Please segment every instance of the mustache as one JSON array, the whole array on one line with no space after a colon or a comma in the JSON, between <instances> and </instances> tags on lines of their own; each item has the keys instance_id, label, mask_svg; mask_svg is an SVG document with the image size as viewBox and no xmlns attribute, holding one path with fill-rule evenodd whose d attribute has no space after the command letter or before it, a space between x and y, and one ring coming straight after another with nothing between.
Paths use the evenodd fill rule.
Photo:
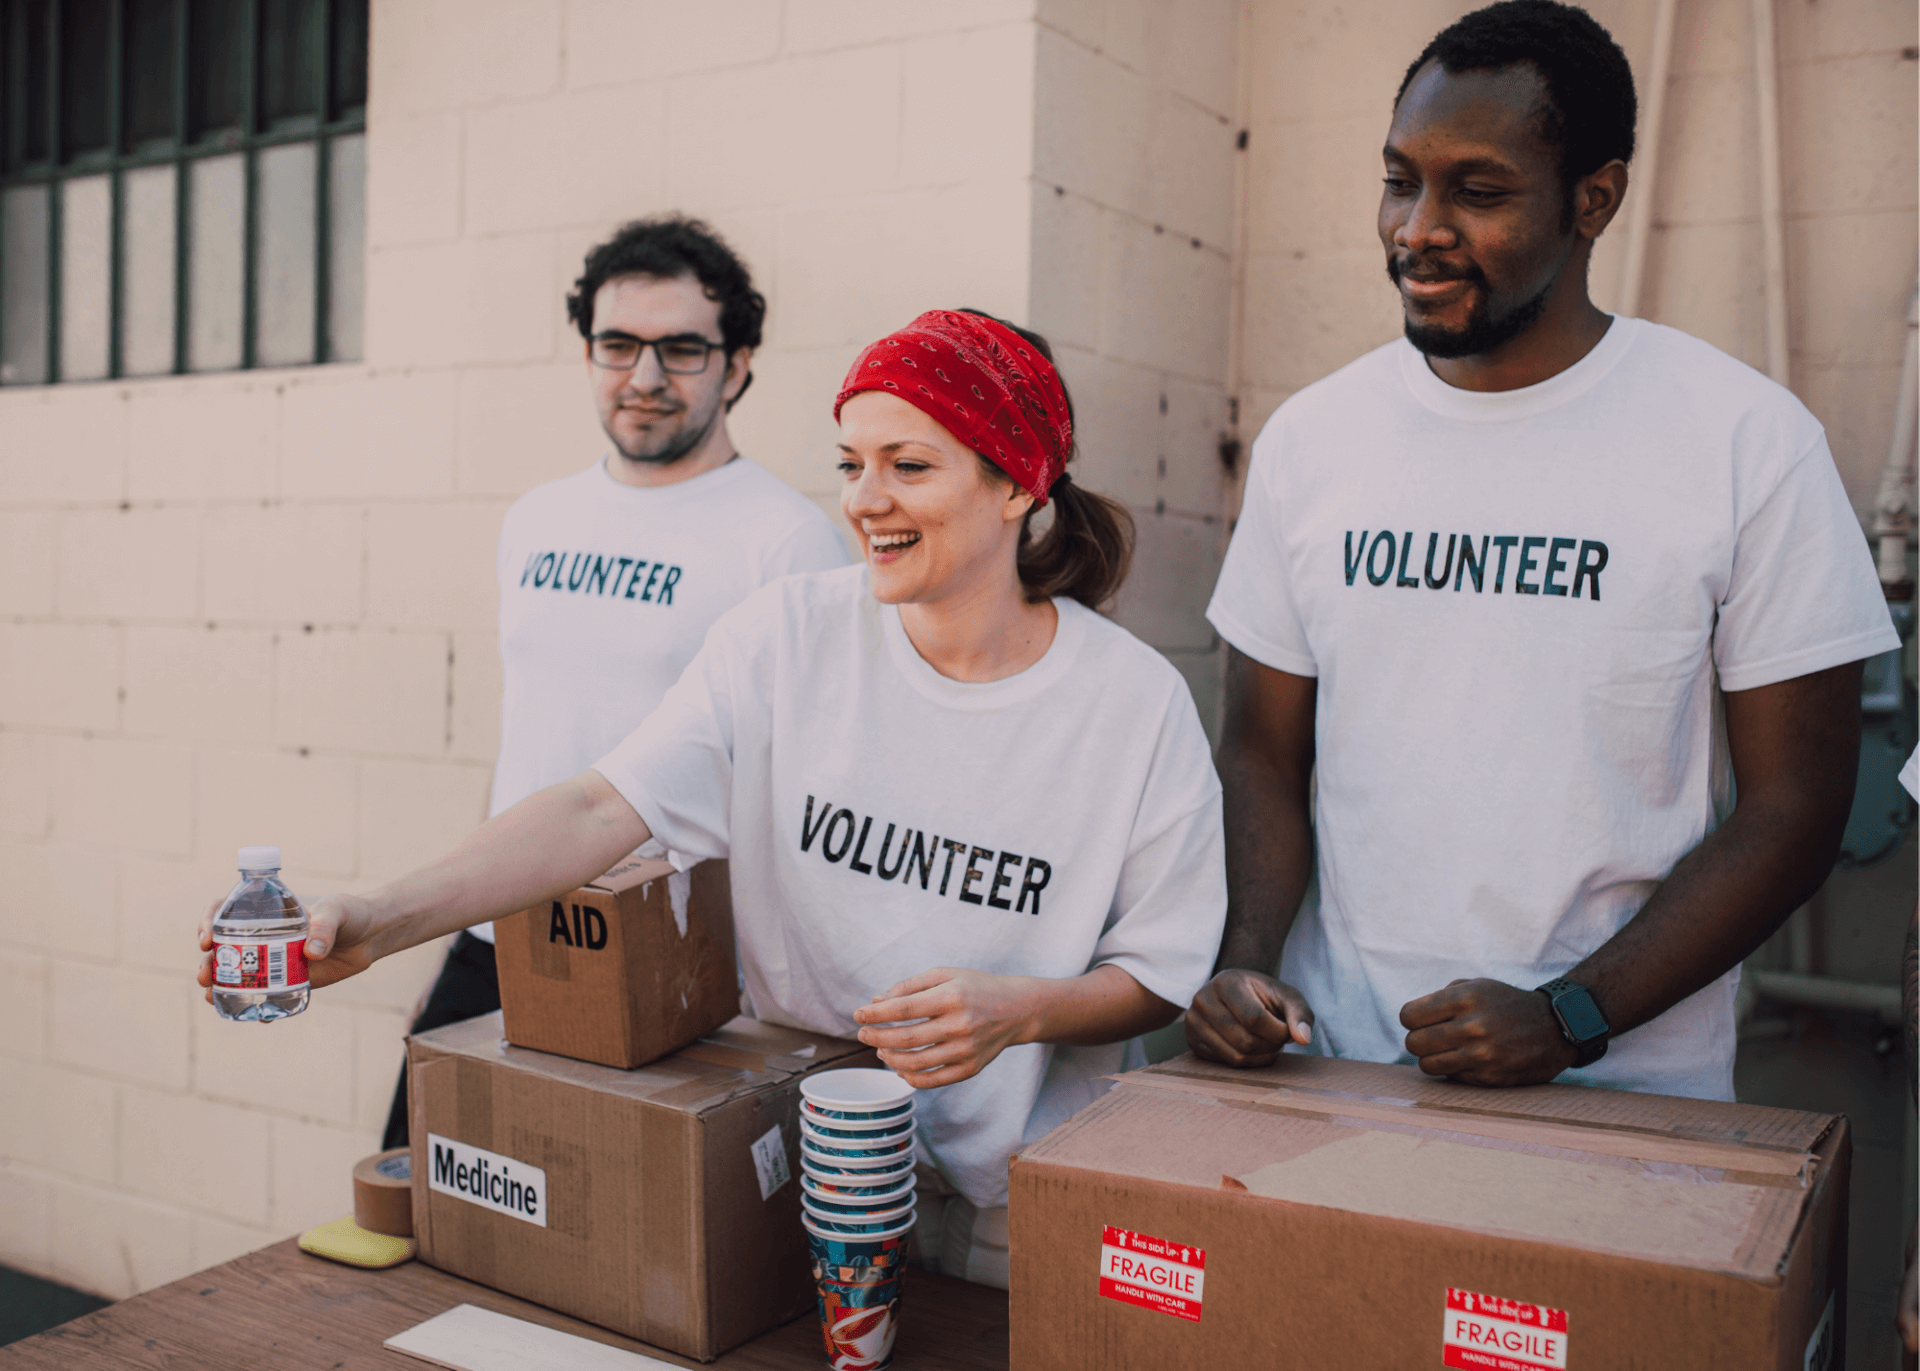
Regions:
<instances>
[{"instance_id":1,"label":"mustache","mask_svg":"<svg viewBox=\"0 0 1920 1371\"><path fill-rule=\"evenodd\" d=\"M1424 260L1415 255L1409 254L1389 258L1385 268L1390 279L1397 287L1404 275L1412 273L1419 279L1425 281L1441 281L1462 280L1485 286L1487 282L1483 271L1476 264L1469 262L1456 267L1436 260Z\"/></svg>"}]
</instances>

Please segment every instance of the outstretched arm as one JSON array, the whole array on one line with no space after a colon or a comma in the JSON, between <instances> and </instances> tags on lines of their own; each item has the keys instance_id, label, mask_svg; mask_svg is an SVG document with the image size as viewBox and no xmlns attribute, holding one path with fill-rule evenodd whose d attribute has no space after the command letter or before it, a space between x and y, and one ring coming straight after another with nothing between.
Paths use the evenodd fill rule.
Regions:
<instances>
[{"instance_id":1,"label":"outstretched arm","mask_svg":"<svg viewBox=\"0 0 1920 1371\"><path fill-rule=\"evenodd\" d=\"M1852 802L1858 761L1860 662L1724 696L1728 742L1737 788L1736 808L1726 821L1681 860L1632 920L1565 976L1590 990L1615 1036L1647 1022L1722 975L1756 948L1826 880L1835 860ZM1573 1064L1575 1050L1560 1033L1545 996L1490 980L1460 981L1402 1007L1407 1049L1427 1073L1482 1085L1518 1085L1549 1080Z\"/></svg>"},{"instance_id":2,"label":"outstretched arm","mask_svg":"<svg viewBox=\"0 0 1920 1371\"><path fill-rule=\"evenodd\" d=\"M646 823L598 772L588 771L534 794L482 825L443 858L366 895L323 897L309 907L311 926L306 946L312 983L317 989L362 971L378 959L445 934L498 918L563 895L606 871L650 836ZM200 928L200 985L211 986L211 912Z\"/></svg>"}]
</instances>

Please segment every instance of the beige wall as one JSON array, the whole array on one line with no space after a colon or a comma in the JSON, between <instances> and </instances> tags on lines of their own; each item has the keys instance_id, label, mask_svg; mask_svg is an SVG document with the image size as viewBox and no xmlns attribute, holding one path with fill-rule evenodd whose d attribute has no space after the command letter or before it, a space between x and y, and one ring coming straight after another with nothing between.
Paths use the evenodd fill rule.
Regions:
<instances>
[{"instance_id":1,"label":"beige wall","mask_svg":"<svg viewBox=\"0 0 1920 1371\"><path fill-rule=\"evenodd\" d=\"M1081 414L1085 482L1123 498L1141 523L1141 555L1118 615L1183 669L1210 724L1218 712L1218 645L1202 619L1235 499L1220 441L1251 436L1285 396L1398 332L1372 227L1381 140L1398 75L1427 35L1469 6L1446 0L742 0L719 7L609 0L379 0L373 15L365 365L0 392L0 1260L114 1296L145 1288L347 1210L346 1164L373 1149L390 1095L406 1013L438 957L423 948L323 997L305 1017L270 1029L221 1024L186 982L195 914L228 886L237 844L280 841L298 892L366 888L450 843L480 817L498 722L491 551L501 512L525 488L590 461L599 442L560 301L585 247L629 216L674 206L707 216L737 242L771 298L769 338L733 427L745 451L832 507L829 398L857 346L930 306L971 304L1031 323L1055 338ZM1829 429L1855 499L1869 495L1887 442L1903 306L1915 259L1914 7L1885 0L1779 0L1796 380ZM1745 0L1683 0L1647 312L1758 362L1761 343ZM1653 0L1595 0L1637 64L1647 60ZM1620 268L1617 235L1602 244L1594 281L1604 303Z\"/></svg>"}]
</instances>

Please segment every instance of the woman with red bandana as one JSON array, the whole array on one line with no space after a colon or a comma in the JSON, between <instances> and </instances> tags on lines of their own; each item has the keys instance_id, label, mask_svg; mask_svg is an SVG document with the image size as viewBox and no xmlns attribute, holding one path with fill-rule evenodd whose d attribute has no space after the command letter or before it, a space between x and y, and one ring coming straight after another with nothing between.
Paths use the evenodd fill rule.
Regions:
<instances>
[{"instance_id":1,"label":"woman with red bandana","mask_svg":"<svg viewBox=\"0 0 1920 1371\"><path fill-rule=\"evenodd\" d=\"M1121 508L1072 484L1073 411L1044 339L974 312L933 311L863 351L836 400L843 510L863 542L864 565L775 582L723 617L657 711L597 766L498 815L440 862L368 895L328 897L311 906L310 975L320 987L403 947L549 900L595 877L651 837L693 858L730 857L737 943L751 1010L762 1019L866 1042L919 1088L921 1256L947 1274L1005 1286L1007 1158L1097 1096L1107 1075L1143 1063L1138 1036L1170 1022L1210 975L1226 909L1219 786L1188 687L1169 662L1097 612L1120 588L1132 532Z\"/></svg>"}]
</instances>

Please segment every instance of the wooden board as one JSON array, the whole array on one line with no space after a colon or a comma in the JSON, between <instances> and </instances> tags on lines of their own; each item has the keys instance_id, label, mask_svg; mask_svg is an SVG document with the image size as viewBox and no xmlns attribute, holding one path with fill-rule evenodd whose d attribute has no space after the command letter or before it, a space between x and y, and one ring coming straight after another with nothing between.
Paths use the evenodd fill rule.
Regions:
<instances>
[{"instance_id":1,"label":"wooden board","mask_svg":"<svg viewBox=\"0 0 1920 1371\"><path fill-rule=\"evenodd\" d=\"M423 1362L383 1346L383 1341L460 1304L469 1304L687 1369L700 1364L413 1262L381 1272L350 1268L302 1253L291 1239L125 1301L0 1350L0 1371L90 1371L108 1367L155 1371L423 1371ZM1004 1292L915 1271L907 1277L896 1364L918 1371L1003 1371L1008 1365L1007 1297ZM809 1316L783 1326L709 1363L715 1371L822 1371L825 1366L816 1320Z\"/></svg>"},{"instance_id":2,"label":"wooden board","mask_svg":"<svg viewBox=\"0 0 1920 1371\"><path fill-rule=\"evenodd\" d=\"M468 1304L462 1304L385 1340L384 1347L454 1371L626 1371L652 1371L673 1366L653 1357L613 1347Z\"/></svg>"}]
</instances>

